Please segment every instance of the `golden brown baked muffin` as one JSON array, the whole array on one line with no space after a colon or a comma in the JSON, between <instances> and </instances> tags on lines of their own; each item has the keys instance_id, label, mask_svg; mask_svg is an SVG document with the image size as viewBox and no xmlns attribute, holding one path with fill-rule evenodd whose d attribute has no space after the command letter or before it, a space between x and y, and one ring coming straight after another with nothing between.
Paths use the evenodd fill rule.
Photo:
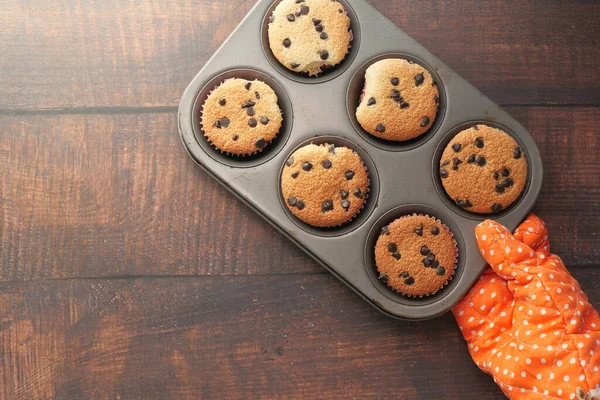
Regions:
<instances>
[{"instance_id":1,"label":"golden brown baked muffin","mask_svg":"<svg viewBox=\"0 0 600 400\"><path fill-rule=\"evenodd\" d=\"M390 59L380 60L368 67L365 74L365 81L364 92L356 112L357 120L365 131L377 137L392 141L403 141L415 138L429 130L436 117L439 104L439 91L436 84L428 71L420 65L403 59Z\"/></svg>"},{"instance_id":2,"label":"golden brown baked muffin","mask_svg":"<svg viewBox=\"0 0 600 400\"><path fill-rule=\"evenodd\" d=\"M399 218L383 228L375 246L375 258L380 280L396 291L409 296L423 296L435 293L446 284L454 273L457 257L456 243L452 234L447 227L437 220L429 216L416 214Z\"/></svg>"},{"instance_id":3,"label":"golden brown baked muffin","mask_svg":"<svg viewBox=\"0 0 600 400\"><path fill-rule=\"evenodd\" d=\"M298 218L308 224L319 227L331 227L340 225L349 221L359 213L365 204L370 185L368 173L359 155L349 148L325 144L320 145L310 144L295 151L286 162L281 176L282 193L288 209Z\"/></svg>"},{"instance_id":4,"label":"golden brown baked muffin","mask_svg":"<svg viewBox=\"0 0 600 400\"><path fill-rule=\"evenodd\" d=\"M497 213L509 206L518 198L527 181L528 167L524 152L513 138L505 132L489 126L480 124L460 132L451 140L442 154L439 172L443 186L448 194L456 203L460 207L476 213Z\"/></svg>"},{"instance_id":5,"label":"golden brown baked muffin","mask_svg":"<svg viewBox=\"0 0 600 400\"><path fill-rule=\"evenodd\" d=\"M272 88L265 83L257 80L251 81L243 79L233 78L225 81L211 92L203 105L201 116L201 122L204 135L212 145L223 152L239 156L248 155L262 151L278 134L283 121L282 114L278 104L278 98Z\"/></svg>"},{"instance_id":6,"label":"golden brown baked muffin","mask_svg":"<svg viewBox=\"0 0 600 400\"><path fill-rule=\"evenodd\" d=\"M350 20L345 9L339 2L331 0L283 0L273 11L268 28L269 45L274 55L281 64L290 70L296 72L303 72L313 76L322 72L324 68L332 67L340 63L347 56L352 38L350 30Z\"/></svg>"}]
</instances>

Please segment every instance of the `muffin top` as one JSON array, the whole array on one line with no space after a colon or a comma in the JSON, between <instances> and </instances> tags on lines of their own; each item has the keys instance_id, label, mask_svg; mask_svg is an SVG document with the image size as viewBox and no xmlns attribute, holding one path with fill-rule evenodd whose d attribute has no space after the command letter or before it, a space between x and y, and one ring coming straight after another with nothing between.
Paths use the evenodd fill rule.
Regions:
<instances>
[{"instance_id":1,"label":"muffin top","mask_svg":"<svg viewBox=\"0 0 600 400\"><path fill-rule=\"evenodd\" d=\"M439 172L442 183L447 193L456 203L460 207L476 213L497 213L512 204L519 196L527 182L528 168L524 152L513 138L505 132L489 126L480 124L464 130L457 134L449 143L442 154Z\"/></svg>"},{"instance_id":2,"label":"muffin top","mask_svg":"<svg viewBox=\"0 0 600 400\"><path fill-rule=\"evenodd\" d=\"M423 215L411 215L399 218L383 228L375 246L375 258L380 280L396 291L411 296L422 296L435 293L446 284L455 271L457 254L456 244L452 234L447 227L432 217Z\"/></svg>"},{"instance_id":3,"label":"muffin top","mask_svg":"<svg viewBox=\"0 0 600 400\"><path fill-rule=\"evenodd\" d=\"M236 78L225 81L211 92L203 105L201 120L204 136L217 148L223 152L241 156L255 153L263 150L277 135L281 127L283 120L277 97L272 88L263 82L257 80L253 81Z\"/></svg>"},{"instance_id":4,"label":"muffin top","mask_svg":"<svg viewBox=\"0 0 600 400\"><path fill-rule=\"evenodd\" d=\"M369 180L368 173L359 155L349 148L325 144L320 145L310 144L297 150L288 158L283 169L281 180L283 198L289 210L298 218L308 224L318 227L332 227L346 223L359 213L365 204L369 189Z\"/></svg>"},{"instance_id":5,"label":"muffin top","mask_svg":"<svg viewBox=\"0 0 600 400\"><path fill-rule=\"evenodd\" d=\"M278 4L270 18L268 29L269 45L274 55L282 65L292 71L306 73L312 76L318 75L325 68L335 66L343 60L348 52L352 36L350 30L350 20L345 9L339 2L330 0L284 0Z\"/></svg>"},{"instance_id":6,"label":"muffin top","mask_svg":"<svg viewBox=\"0 0 600 400\"><path fill-rule=\"evenodd\" d=\"M376 62L367 68L365 75L365 84L360 103L356 111L357 120L365 131L377 137L392 141L403 141L415 138L424 133L430 128L436 117L440 99L437 85L428 71L420 65L404 59L389 58Z\"/></svg>"}]
</instances>

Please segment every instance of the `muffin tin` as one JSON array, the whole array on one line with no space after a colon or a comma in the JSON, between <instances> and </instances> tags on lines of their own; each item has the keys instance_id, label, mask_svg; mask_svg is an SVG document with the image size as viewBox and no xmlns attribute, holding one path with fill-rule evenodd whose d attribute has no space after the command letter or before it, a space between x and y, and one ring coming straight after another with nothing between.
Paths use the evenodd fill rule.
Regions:
<instances>
[{"instance_id":1,"label":"muffin tin","mask_svg":"<svg viewBox=\"0 0 600 400\"><path fill-rule=\"evenodd\" d=\"M230 36L205 65L185 90L179 108L179 131L186 150L195 162L253 210L371 304L388 315L404 319L427 319L443 314L461 299L485 268L474 234L474 227L486 218L493 218L513 230L531 209L541 189L543 169L539 151L525 128L363 0L339 1L347 9L354 37L350 51L343 63L317 77L310 77L289 71L278 63L269 49L267 33L268 16L280 1L263 0L258 2ZM488 124L508 132L521 146L528 161L528 181L519 199L498 215L478 215L459 208L445 193L438 175L439 160L446 145L456 133L477 123ZM284 162L296 148L311 142L329 143L354 149L362 158L370 173L371 185L367 204L358 216L343 226L323 229L306 225L289 212L281 195L279 181ZM419 63L429 70L440 88L440 108L434 124L426 134L406 142L392 142L375 138L362 130L354 115L364 82L364 70L374 62L387 57L405 58ZM413 213L428 214L441 220L455 235L459 252L456 272L449 284L435 294L421 298L410 298L394 292L377 278L374 256L374 246L381 228L398 217ZM279 137L260 153L247 157L228 156L209 145L202 133L199 121L200 108L210 91L221 82L232 77L261 80L270 85L277 94L284 121Z\"/></svg>"}]
</instances>

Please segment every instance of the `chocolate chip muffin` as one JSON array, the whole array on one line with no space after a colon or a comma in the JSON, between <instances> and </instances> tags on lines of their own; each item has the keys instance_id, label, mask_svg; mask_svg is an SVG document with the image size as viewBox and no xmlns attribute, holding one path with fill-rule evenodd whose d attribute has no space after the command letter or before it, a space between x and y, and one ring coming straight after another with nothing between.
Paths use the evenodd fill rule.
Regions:
<instances>
[{"instance_id":1,"label":"chocolate chip muffin","mask_svg":"<svg viewBox=\"0 0 600 400\"><path fill-rule=\"evenodd\" d=\"M456 268L457 254L456 243L450 230L438 220L429 216L415 214L399 218L383 228L375 246L375 258L380 280L396 291L409 296L420 297L435 293L445 285L451 278Z\"/></svg>"},{"instance_id":2,"label":"chocolate chip muffin","mask_svg":"<svg viewBox=\"0 0 600 400\"><path fill-rule=\"evenodd\" d=\"M436 117L440 101L438 88L429 72L420 65L404 59L384 59L373 64L367 68L365 75L365 84L359 105L356 111L356 118L365 131L377 137L392 141L404 141L415 138L429 130Z\"/></svg>"},{"instance_id":3,"label":"chocolate chip muffin","mask_svg":"<svg viewBox=\"0 0 600 400\"><path fill-rule=\"evenodd\" d=\"M288 158L282 172L281 183L282 194L288 209L298 218L308 224L318 227L331 227L341 225L349 221L359 213L365 204L369 189L370 182L368 173L359 155L349 148L325 144L320 145L310 144L297 150Z\"/></svg>"},{"instance_id":4,"label":"chocolate chip muffin","mask_svg":"<svg viewBox=\"0 0 600 400\"><path fill-rule=\"evenodd\" d=\"M257 80L251 81L243 79L233 78L225 81L211 92L203 105L201 116L201 122L204 135L212 145L223 152L239 156L248 155L262 151L277 135L283 122L282 113L278 105L278 98L272 88L263 82Z\"/></svg>"},{"instance_id":5,"label":"chocolate chip muffin","mask_svg":"<svg viewBox=\"0 0 600 400\"><path fill-rule=\"evenodd\" d=\"M305 73L312 76L318 75L326 68L332 67L340 63L345 57L349 50L352 34L350 30L350 20L345 9L339 2L332 0L284 0L278 4L270 18L268 29L269 45L274 55L280 63L291 71Z\"/></svg>"},{"instance_id":6,"label":"chocolate chip muffin","mask_svg":"<svg viewBox=\"0 0 600 400\"><path fill-rule=\"evenodd\" d=\"M476 213L498 213L514 202L519 196L527 182L528 168L524 152L513 138L505 132L489 126L480 124L460 132L452 139L442 154L439 172L443 186L448 194L456 203L460 207Z\"/></svg>"}]
</instances>

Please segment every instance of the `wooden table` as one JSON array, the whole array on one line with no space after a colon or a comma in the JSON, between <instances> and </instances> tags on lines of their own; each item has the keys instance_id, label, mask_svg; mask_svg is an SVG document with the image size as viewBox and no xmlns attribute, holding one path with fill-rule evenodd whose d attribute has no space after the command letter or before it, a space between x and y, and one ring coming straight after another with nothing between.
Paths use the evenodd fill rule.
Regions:
<instances>
[{"instance_id":1,"label":"wooden table","mask_svg":"<svg viewBox=\"0 0 600 400\"><path fill-rule=\"evenodd\" d=\"M394 321L373 309L255 215L194 165L181 146L176 123L179 97L190 80L254 4L255 0L90 1L4 0L0 6L0 399L333 398L503 399L492 380L474 366L451 314L425 322ZM535 211L548 222L553 250L561 255L596 307L600 307L600 228L600 2L587 0L420 0L369 0L379 10L520 120L535 137L545 161L545 184Z\"/></svg>"}]
</instances>

